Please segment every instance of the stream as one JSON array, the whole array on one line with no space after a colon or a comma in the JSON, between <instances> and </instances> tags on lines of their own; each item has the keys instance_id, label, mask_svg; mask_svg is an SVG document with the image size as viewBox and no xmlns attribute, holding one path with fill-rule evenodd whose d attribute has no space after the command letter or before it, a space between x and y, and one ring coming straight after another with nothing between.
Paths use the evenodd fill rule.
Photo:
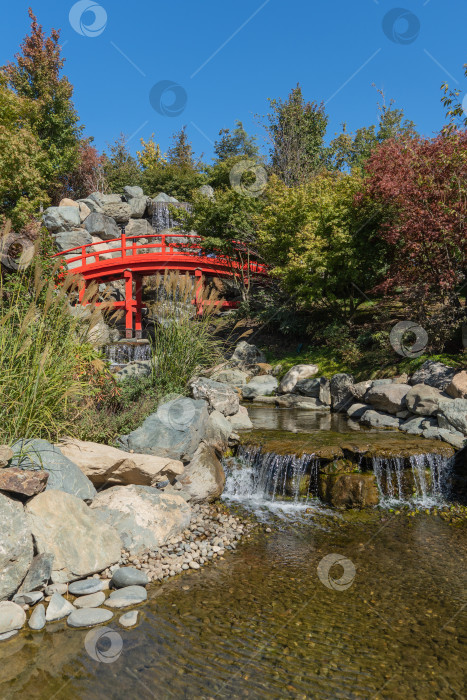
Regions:
<instances>
[{"instance_id":1,"label":"stream","mask_svg":"<svg viewBox=\"0 0 467 700\"><path fill-rule=\"evenodd\" d=\"M149 589L149 601L141 607L139 627L124 631L115 620L93 631L68 629L63 621L49 625L42 633L23 632L0 646L0 697L45 699L158 698L208 699L215 698L293 698L393 700L456 700L465 696L467 545L466 521L442 511L443 494L438 492L448 460L439 457L436 464L423 463L416 473L437 472L430 486L419 484L421 497L434 498L439 510L414 512L418 502L400 512L388 507L338 511L320 503L311 478L306 492L293 492L293 475L300 483L300 470L318 445L329 446L334 439L392 443L409 438L396 433L352 432L344 419L255 406L250 412L263 453L278 456L270 445L284 444L283 431L290 430L291 445L301 440L303 455L280 455L292 471L291 492L281 490L280 472L274 477L273 456L268 467L246 444L237 470L228 473L225 500L233 508L261 521L252 536L211 566L176 577ZM381 484L390 478L392 491L386 497L398 503L397 461L391 469L387 459L379 462ZM254 478L263 467L263 481Z\"/></svg>"}]
</instances>

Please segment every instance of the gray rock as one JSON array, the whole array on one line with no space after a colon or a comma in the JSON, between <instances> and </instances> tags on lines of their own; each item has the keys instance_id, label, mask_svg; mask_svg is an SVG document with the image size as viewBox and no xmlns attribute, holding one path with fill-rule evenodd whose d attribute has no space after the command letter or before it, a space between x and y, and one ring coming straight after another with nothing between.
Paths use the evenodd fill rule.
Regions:
<instances>
[{"instance_id":1,"label":"gray rock","mask_svg":"<svg viewBox=\"0 0 467 700\"><path fill-rule=\"evenodd\" d=\"M255 345L249 344L245 341L241 341L236 347L230 359L230 361L233 365L244 366L266 362L266 356Z\"/></svg>"},{"instance_id":2,"label":"gray rock","mask_svg":"<svg viewBox=\"0 0 467 700\"><path fill-rule=\"evenodd\" d=\"M439 428L435 427L431 427L429 428L425 428L422 433L422 436L427 439L441 439Z\"/></svg>"},{"instance_id":3,"label":"gray rock","mask_svg":"<svg viewBox=\"0 0 467 700\"><path fill-rule=\"evenodd\" d=\"M143 586L132 585L113 591L107 599L106 604L107 607L115 608L128 607L143 602L147 599L147 591Z\"/></svg>"},{"instance_id":4,"label":"gray rock","mask_svg":"<svg viewBox=\"0 0 467 700\"><path fill-rule=\"evenodd\" d=\"M330 381L324 377L319 378L320 384L319 395L318 397L320 402L325 405L331 406L331 402Z\"/></svg>"},{"instance_id":5,"label":"gray rock","mask_svg":"<svg viewBox=\"0 0 467 700\"><path fill-rule=\"evenodd\" d=\"M218 454L222 455L228 447L229 438L233 430L232 424L223 414L216 410L210 414L206 429L204 441L215 449Z\"/></svg>"},{"instance_id":6,"label":"gray rock","mask_svg":"<svg viewBox=\"0 0 467 700\"><path fill-rule=\"evenodd\" d=\"M114 219L103 214L96 213L92 213L85 219L84 226L85 228L91 236L98 237L103 240L120 239L121 233Z\"/></svg>"},{"instance_id":7,"label":"gray rock","mask_svg":"<svg viewBox=\"0 0 467 700\"><path fill-rule=\"evenodd\" d=\"M248 414L247 408L243 406L239 406L239 410L237 414L228 417L227 419L230 423L233 430L249 430L253 428L253 424Z\"/></svg>"},{"instance_id":8,"label":"gray rock","mask_svg":"<svg viewBox=\"0 0 467 700\"><path fill-rule=\"evenodd\" d=\"M366 404L354 403L347 410L347 414L350 419L355 420L359 420L367 410L372 410L370 406Z\"/></svg>"},{"instance_id":9,"label":"gray rock","mask_svg":"<svg viewBox=\"0 0 467 700\"><path fill-rule=\"evenodd\" d=\"M29 628L35 631L40 631L45 627L46 623L46 615L45 608L43 604L39 604L32 612L28 622Z\"/></svg>"},{"instance_id":10,"label":"gray rock","mask_svg":"<svg viewBox=\"0 0 467 700\"><path fill-rule=\"evenodd\" d=\"M319 399L306 396L302 396L294 394L286 394L276 397L276 405L281 408L294 408L302 410L325 411L329 411L330 407L326 404L322 404Z\"/></svg>"},{"instance_id":11,"label":"gray rock","mask_svg":"<svg viewBox=\"0 0 467 700\"><path fill-rule=\"evenodd\" d=\"M121 436L120 445L126 451L133 451L137 453L151 454L189 462L205 434L209 415L207 402L203 400L195 400L188 398L178 398L161 405L156 413L150 415L141 426L127 436Z\"/></svg>"},{"instance_id":12,"label":"gray rock","mask_svg":"<svg viewBox=\"0 0 467 700\"><path fill-rule=\"evenodd\" d=\"M146 486L115 486L101 492L91 505L91 512L117 530L120 534L124 548L134 554L160 547L171 538L180 534L189 525L191 518L191 508L181 496L162 492L158 489Z\"/></svg>"},{"instance_id":13,"label":"gray rock","mask_svg":"<svg viewBox=\"0 0 467 700\"><path fill-rule=\"evenodd\" d=\"M201 443L189 465L186 468L184 474L178 477L178 481L182 484L183 488L190 494L193 503L213 501L221 495L225 486L225 474L222 465L217 456L215 451L211 446Z\"/></svg>"},{"instance_id":14,"label":"gray rock","mask_svg":"<svg viewBox=\"0 0 467 700\"><path fill-rule=\"evenodd\" d=\"M75 230L57 233L54 237L54 243L56 248L60 252L87 245L92 243L92 238L85 228ZM72 258L81 254L80 249L70 254Z\"/></svg>"},{"instance_id":15,"label":"gray rock","mask_svg":"<svg viewBox=\"0 0 467 700\"><path fill-rule=\"evenodd\" d=\"M400 430L409 434L416 435L421 435L424 429L423 425L424 421L423 415L418 417L412 417L402 422L400 426Z\"/></svg>"},{"instance_id":16,"label":"gray rock","mask_svg":"<svg viewBox=\"0 0 467 700\"><path fill-rule=\"evenodd\" d=\"M131 208L129 204L125 202L105 202L102 206L105 215L110 217L114 219L117 223L124 223L128 222L131 216Z\"/></svg>"},{"instance_id":17,"label":"gray rock","mask_svg":"<svg viewBox=\"0 0 467 700\"><path fill-rule=\"evenodd\" d=\"M239 388L244 386L252 375L239 369L223 369L211 375L211 379L217 382L230 385Z\"/></svg>"},{"instance_id":18,"label":"gray rock","mask_svg":"<svg viewBox=\"0 0 467 700\"><path fill-rule=\"evenodd\" d=\"M310 378L301 380L296 383L293 389L293 392L304 396L315 398L319 398L321 387L321 379L312 377Z\"/></svg>"},{"instance_id":19,"label":"gray rock","mask_svg":"<svg viewBox=\"0 0 467 700\"><path fill-rule=\"evenodd\" d=\"M5 641L17 635L19 631L20 630L12 630L12 631L1 634L0 635L0 642Z\"/></svg>"},{"instance_id":20,"label":"gray rock","mask_svg":"<svg viewBox=\"0 0 467 700\"><path fill-rule=\"evenodd\" d=\"M74 606L61 595L55 592L52 596L46 611L46 621L51 622L65 618L75 610Z\"/></svg>"},{"instance_id":21,"label":"gray rock","mask_svg":"<svg viewBox=\"0 0 467 700\"><path fill-rule=\"evenodd\" d=\"M440 403L449 399L448 396L437 389L429 385L421 384L417 384L411 388L406 397L407 408L413 413L419 415L428 416L436 414Z\"/></svg>"},{"instance_id":22,"label":"gray rock","mask_svg":"<svg viewBox=\"0 0 467 700\"><path fill-rule=\"evenodd\" d=\"M446 429L447 424L462 434L467 435L467 399L457 399L440 401L439 405L438 422L444 418L448 422L440 426Z\"/></svg>"},{"instance_id":23,"label":"gray rock","mask_svg":"<svg viewBox=\"0 0 467 700\"><path fill-rule=\"evenodd\" d=\"M4 634L12 631L21 629L24 625L26 621L26 616L25 612L21 606L11 601L0 602L0 634Z\"/></svg>"},{"instance_id":24,"label":"gray rock","mask_svg":"<svg viewBox=\"0 0 467 700\"><path fill-rule=\"evenodd\" d=\"M442 363L437 361L427 360L413 375L409 381L410 385L425 384L434 387L442 391L450 384L456 372L454 368L448 367Z\"/></svg>"},{"instance_id":25,"label":"gray rock","mask_svg":"<svg viewBox=\"0 0 467 700\"><path fill-rule=\"evenodd\" d=\"M285 374L280 383L278 389L278 394L284 394L293 392L298 381L309 379L318 373L319 369L317 365L309 364L311 365L301 364L293 367Z\"/></svg>"},{"instance_id":26,"label":"gray rock","mask_svg":"<svg viewBox=\"0 0 467 700\"><path fill-rule=\"evenodd\" d=\"M127 200L128 201L134 198L137 198L144 197L144 193L142 188L138 186L125 186L124 189L124 195Z\"/></svg>"},{"instance_id":27,"label":"gray rock","mask_svg":"<svg viewBox=\"0 0 467 700\"><path fill-rule=\"evenodd\" d=\"M42 217L44 225L50 232L54 233L60 231L69 231L75 228L79 228L81 223L80 218L79 207L75 206L63 206L61 207L50 207L46 209Z\"/></svg>"},{"instance_id":28,"label":"gray rock","mask_svg":"<svg viewBox=\"0 0 467 700\"><path fill-rule=\"evenodd\" d=\"M42 600L44 597L43 593L39 591L33 591L26 593L18 594L14 596L13 601L14 602L21 606L26 605L34 605Z\"/></svg>"},{"instance_id":29,"label":"gray rock","mask_svg":"<svg viewBox=\"0 0 467 700\"><path fill-rule=\"evenodd\" d=\"M367 392L373 385L373 380L368 380L353 384L350 388L352 393L354 397L357 401L362 402Z\"/></svg>"},{"instance_id":30,"label":"gray rock","mask_svg":"<svg viewBox=\"0 0 467 700\"><path fill-rule=\"evenodd\" d=\"M377 428L387 428L398 429L401 423L401 420L392 415L386 414L373 410L368 410L361 416L360 422L364 425Z\"/></svg>"},{"instance_id":31,"label":"gray rock","mask_svg":"<svg viewBox=\"0 0 467 700\"><path fill-rule=\"evenodd\" d=\"M393 384L377 385L373 382L373 386L369 389L365 395L365 401L377 409L391 414L395 414L404 409L406 405L406 396L411 389L410 385L398 384Z\"/></svg>"},{"instance_id":32,"label":"gray rock","mask_svg":"<svg viewBox=\"0 0 467 700\"><path fill-rule=\"evenodd\" d=\"M128 363L117 372L114 374L115 379L119 382L125 381L131 378L138 377L147 377L151 375L152 369L152 364L151 360L136 360Z\"/></svg>"},{"instance_id":33,"label":"gray rock","mask_svg":"<svg viewBox=\"0 0 467 700\"><path fill-rule=\"evenodd\" d=\"M78 597L74 602L74 606L79 609L95 608L98 607L104 603L106 597L104 591L100 591L95 593Z\"/></svg>"},{"instance_id":34,"label":"gray rock","mask_svg":"<svg viewBox=\"0 0 467 700\"><path fill-rule=\"evenodd\" d=\"M4 468L8 466L9 462L12 458L13 457L13 453L11 449L8 445L0 445L0 468Z\"/></svg>"},{"instance_id":35,"label":"gray rock","mask_svg":"<svg viewBox=\"0 0 467 700\"><path fill-rule=\"evenodd\" d=\"M231 386L209 379L201 377L197 377L190 385L192 393L194 399L203 399L207 401L211 411L217 410L225 416L234 415L238 412L239 404L239 395Z\"/></svg>"},{"instance_id":36,"label":"gray rock","mask_svg":"<svg viewBox=\"0 0 467 700\"><path fill-rule=\"evenodd\" d=\"M31 566L19 590L20 593L24 591L28 592L43 588L49 581L51 577L54 557L53 554L47 553L36 555L31 564Z\"/></svg>"},{"instance_id":37,"label":"gray rock","mask_svg":"<svg viewBox=\"0 0 467 700\"><path fill-rule=\"evenodd\" d=\"M54 554L52 577L53 583L66 583L100 572L119 561L121 556L121 540L117 531L102 521L82 500L64 492L51 490L43 492L31 500L26 506L31 530L39 553L45 552Z\"/></svg>"},{"instance_id":38,"label":"gray rock","mask_svg":"<svg viewBox=\"0 0 467 700\"><path fill-rule=\"evenodd\" d=\"M346 411L351 404L355 401L355 397L352 391L352 387L354 386L354 380L352 376L344 373L333 375L330 381L331 404L334 411L342 412Z\"/></svg>"},{"instance_id":39,"label":"gray rock","mask_svg":"<svg viewBox=\"0 0 467 700\"><path fill-rule=\"evenodd\" d=\"M138 620L139 611L137 610L126 613L119 618L119 624L124 627L127 628L135 626L137 624Z\"/></svg>"},{"instance_id":40,"label":"gray rock","mask_svg":"<svg viewBox=\"0 0 467 700\"><path fill-rule=\"evenodd\" d=\"M44 440L38 439L20 440L13 445L14 456L12 462L12 466L17 466L23 469L44 469L49 473L49 477L46 488L46 492L52 490L59 490L87 501L92 500L97 493L92 483L81 471L78 466L64 456L59 448Z\"/></svg>"},{"instance_id":41,"label":"gray rock","mask_svg":"<svg viewBox=\"0 0 467 700\"><path fill-rule=\"evenodd\" d=\"M441 428L439 430L439 434L442 440L453 446L455 449L459 450L463 449L466 445L467 438L461 433L457 431L451 431Z\"/></svg>"},{"instance_id":42,"label":"gray rock","mask_svg":"<svg viewBox=\"0 0 467 700\"><path fill-rule=\"evenodd\" d=\"M100 579L96 578L91 578L84 580L80 580L70 583L68 589L71 594L75 596L84 596L99 592L103 590L103 583Z\"/></svg>"},{"instance_id":43,"label":"gray rock","mask_svg":"<svg viewBox=\"0 0 467 700\"><path fill-rule=\"evenodd\" d=\"M133 567L120 567L113 572L112 578L110 584L113 587L118 589L133 585L142 586L148 585L149 581L146 573Z\"/></svg>"},{"instance_id":44,"label":"gray rock","mask_svg":"<svg viewBox=\"0 0 467 700\"><path fill-rule=\"evenodd\" d=\"M393 380L390 378L386 378L384 379L380 379L372 380L371 385L372 383L372 387L381 386L387 386L393 383Z\"/></svg>"},{"instance_id":45,"label":"gray rock","mask_svg":"<svg viewBox=\"0 0 467 700\"><path fill-rule=\"evenodd\" d=\"M154 233L154 231L149 223L146 219L138 219L132 218L126 226L125 229L126 236L139 236L143 238ZM136 251L141 254L143 250L147 250L147 252L156 252L158 248L149 248ZM156 239L150 239L150 243L153 244L160 243L160 240ZM132 241L128 241L128 250L131 250ZM138 240L136 245L142 244L143 241Z\"/></svg>"},{"instance_id":46,"label":"gray rock","mask_svg":"<svg viewBox=\"0 0 467 700\"><path fill-rule=\"evenodd\" d=\"M83 204L90 209L91 213L98 213L102 214L103 210L101 206L95 199L90 198L87 198L83 199L77 200L78 203Z\"/></svg>"},{"instance_id":47,"label":"gray rock","mask_svg":"<svg viewBox=\"0 0 467 700\"><path fill-rule=\"evenodd\" d=\"M152 201L156 202L177 203L179 200L166 194L162 192L161 191Z\"/></svg>"},{"instance_id":48,"label":"gray rock","mask_svg":"<svg viewBox=\"0 0 467 700\"><path fill-rule=\"evenodd\" d=\"M45 595L47 596L51 596L56 592L62 595L66 593L68 589L68 585L65 583L54 583L56 584L51 584L46 587L45 590Z\"/></svg>"},{"instance_id":49,"label":"gray rock","mask_svg":"<svg viewBox=\"0 0 467 700\"><path fill-rule=\"evenodd\" d=\"M67 622L68 626L76 628L95 626L109 621L113 617L113 613L108 610L97 608L90 608L88 609L82 609L74 610L68 617Z\"/></svg>"},{"instance_id":50,"label":"gray rock","mask_svg":"<svg viewBox=\"0 0 467 700\"><path fill-rule=\"evenodd\" d=\"M136 197L129 200L128 202L130 209L130 217L136 219L140 219L144 217L147 207L147 197Z\"/></svg>"},{"instance_id":51,"label":"gray rock","mask_svg":"<svg viewBox=\"0 0 467 700\"><path fill-rule=\"evenodd\" d=\"M271 375L261 375L255 377L246 385L242 387L242 394L245 399L253 399L259 396L269 396L276 392L279 384L277 379Z\"/></svg>"},{"instance_id":52,"label":"gray rock","mask_svg":"<svg viewBox=\"0 0 467 700\"><path fill-rule=\"evenodd\" d=\"M0 601L10 597L17 591L27 572L33 559L33 543L30 525L22 504L0 493Z\"/></svg>"}]
</instances>

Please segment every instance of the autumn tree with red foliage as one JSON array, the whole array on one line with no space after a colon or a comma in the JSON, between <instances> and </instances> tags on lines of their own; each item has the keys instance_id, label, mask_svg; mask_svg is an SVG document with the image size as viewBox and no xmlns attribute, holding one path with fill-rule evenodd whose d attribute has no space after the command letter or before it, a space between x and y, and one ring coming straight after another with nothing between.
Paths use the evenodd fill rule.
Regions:
<instances>
[{"instance_id":1,"label":"autumn tree with red foliage","mask_svg":"<svg viewBox=\"0 0 467 700\"><path fill-rule=\"evenodd\" d=\"M465 315L460 293L467 280L467 239L466 230L467 208L467 131L456 131L430 139L417 137L409 140L390 140L374 151L366 166L368 176L366 194L382 205L386 215L381 232L393 252L393 261L389 274L380 289L388 291L397 287L402 288L411 313L418 312L418 317L433 327L442 320L445 328L444 336L449 335L448 328L463 322ZM438 338L444 333L438 328Z\"/></svg>"}]
</instances>

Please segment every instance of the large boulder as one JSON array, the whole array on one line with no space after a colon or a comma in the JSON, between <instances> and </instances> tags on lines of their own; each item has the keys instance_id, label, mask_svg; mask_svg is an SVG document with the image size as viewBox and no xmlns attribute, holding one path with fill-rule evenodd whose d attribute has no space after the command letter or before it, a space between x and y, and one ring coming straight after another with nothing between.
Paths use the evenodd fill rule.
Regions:
<instances>
[{"instance_id":1,"label":"large boulder","mask_svg":"<svg viewBox=\"0 0 467 700\"><path fill-rule=\"evenodd\" d=\"M92 238L88 231L82 228L78 229L59 233L54 236L54 243L59 252L79 247L86 246L92 243ZM70 256L74 257L81 254L81 250L77 250Z\"/></svg>"},{"instance_id":2,"label":"large boulder","mask_svg":"<svg viewBox=\"0 0 467 700\"><path fill-rule=\"evenodd\" d=\"M91 213L93 212L103 214L103 210L102 207L97 200L90 197L83 199L77 200L79 204L85 206L89 209Z\"/></svg>"},{"instance_id":3,"label":"large boulder","mask_svg":"<svg viewBox=\"0 0 467 700\"><path fill-rule=\"evenodd\" d=\"M211 446L204 443L201 443L192 460L187 467L185 473L177 479L183 486L184 490L189 493L193 502L212 501L221 496L225 486L225 474L221 463L218 458L215 449Z\"/></svg>"},{"instance_id":4,"label":"large boulder","mask_svg":"<svg viewBox=\"0 0 467 700\"><path fill-rule=\"evenodd\" d=\"M19 589L18 593L28 593L45 587L50 580L52 574L54 555L50 553L43 553L34 557L28 572Z\"/></svg>"},{"instance_id":5,"label":"large boulder","mask_svg":"<svg viewBox=\"0 0 467 700\"><path fill-rule=\"evenodd\" d=\"M54 583L64 583L98 573L119 561L121 556L121 543L119 534L115 529L100 519L82 500L62 491L50 490L36 496L25 506L38 554L49 553L54 555L53 566L51 578Z\"/></svg>"},{"instance_id":6,"label":"large boulder","mask_svg":"<svg viewBox=\"0 0 467 700\"><path fill-rule=\"evenodd\" d=\"M321 386L321 378L309 377L311 378L304 379L297 382L293 388L292 392L304 396L315 398L319 398Z\"/></svg>"},{"instance_id":7,"label":"large boulder","mask_svg":"<svg viewBox=\"0 0 467 700\"><path fill-rule=\"evenodd\" d=\"M105 204L116 203L120 203L123 201L121 195L117 194L103 194L97 191L89 194L89 199L96 201L102 208Z\"/></svg>"},{"instance_id":8,"label":"large boulder","mask_svg":"<svg viewBox=\"0 0 467 700\"><path fill-rule=\"evenodd\" d=\"M128 453L110 446L71 439L60 442L60 449L63 454L78 466L83 473L98 487L105 485L126 485L130 484L152 486L163 476L168 476L173 479L177 475L182 474L184 470L182 462L168 458L145 454Z\"/></svg>"},{"instance_id":9,"label":"large boulder","mask_svg":"<svg viewBox=\"0 0 467 700\"><path fill-rule=\"evenodd\" d=\"M142 188L138 186L125 186L123 191L124 193L125 199L129 202L131 199L143 197L144 196L144 192Z\"/></svg>"},{"instance_id":10,"label":"large boulder","mask_svg":"<svg viewBox=\"0 0 467 700\"><path fill-rule=\"evenodd\" d=\"M330 407L332 402L330 387L330 381L324 377L319 378L320 384L319 394L318 398L321 403Z\"/></svg>"},{"instance_id":11,"label":"large boulder","mask_svg":"<svg viewBox=\"0 0 467 700\"><path fill-rule=\"evenodd\" d=\"M190 386L192 393L194 399L203 399L208 402L210 410L215 410L220 412L226 416L233 415L238 412L239 402L239 396L235 389L228 385L206 378L198 377L191 382Z\"/></svg>"},{"instance_id":12,"label":"large boulder","mask_svg":"<svg viewBox=\"0 0 467 700\"><path fill-rule=\"evenodd\" d=\"M372 410L366 410L360 418L360 422L368 427L388 429L398 429L401 423L401 419L391 415Z\"/></svg>"},{"instance_id":13,"label":"large boulder","mask_svg":"<svg viewBox=\"0 0 467 700\"><path fill-rule=\"evenodd\" d=\"M82 472L77 465L66 457L58 447L44 440L37 439L17 441L13 446L14 455L11 464L22 469L30 469L34 470L43 469L49 473L46 490L60 490L83 500L90 501L96 496L96 490L92 483Z\"/></svg>"},{"instance_id":14,"label":"large boulder","mask_svg":"<svg viewBox=\"0 0 467 700\"><path fill-rule=\"evenodd\" d=\"M357 401L362 402L364 399L367 392L373 385L373 380L367 380L356 383L349 387L354 397Z\"/></svg>"},{"instance_id":15,"label":"large boulder","mask_svg":"<svg viewBox=\"0 0 467 700\"><path fill-rule=\"evenodd\" d=\"M233 429L232 425L226 417L219 411L215 410L210 414L205 433L204 441L215 449L218 454L222 455L228 447L228 441Z\"/></svg>"},{"instance_id":16,"label":"large boulder","mask_svg":"<svg viewBox=\"0 0 467 700\"><path fill-rule=\"evenodd\" d=\"M224 384L228 384L234 387L243 387L251 376L251 373L245 372L239 369L231 369L225 368L217 371L212 374L210 378L213 380Z\"/></svg>"},{"instance_id":17,"label":"large boulder","mask_svg":"<svg viewBox=\"0 0 467 700\"><path fill-rule=\"evenodd\" d=\"M321 474L319 480L319 497L325 502L337 508L360 508L374 506L379 503L379 494L377 486L376 479L374 474L351 474L346 473L331 475Z\"/></svg>"},{"instance_id":18,"label":"large boulder","mask_svg":"<svg viewBox=\"0 0 467 700\"><path fill-rule=\"evenodd\" d=\"M463 370L455 374L450 384L446 388L445 390L448 395L453 398L460 398L464 399L467 398L467 371Z\"/></svg>"},{"instance_id":19,"label":"large boulder","mask_svg":"<svg viewBox=\"0 0 467 700\"><path fill-rule=\"evenodd\" d=\"M319 369L316 365L310 364L312 365L301 364L293 367L285 374L280 383L278 389L279 394L291 393L294 389L297 383L298 382L313 377L318 373Z\"/></svg>"},{"instance_id":20,"label":"large boulder","mask_svg":"<svg viewBox=\"0 0 467 700\"><path fill-rule=\"evenodd\" d=\"M266 356L255 345L249 344L245 341L241 341L236 347L229 361L234 365L241 366L246 366L266 362Z\"/></svg>"},{"instance_id":21,"label":"large boulder","mask_svg":"<svg viewBox=\"0 0 467 700\"><path fill-rule=\"evenodd\" d=\"M262 375L254 377L247 385L242 387L242 394L244 399L253 399L259 396L272 396L276 391L278 387L278 380L271 375Z\"/></svg>"},{"instance_id":22,"label":"large boulder","mask_svg":"<svg viewBox=\"0 0 467 700\"><path fill-rule=\"evenodd\" d=\"M186 462L191 460L199 444L204 437L209 416L208 403L203 400L195 400L188 398L178 398L161 405L156 412L150 415L141 426L128 435L121 437L119 443L124 450L139 453L156 455Z\"/></svg>"},{"instance_id":23,"label":"large boulder","mask_svg":"<svg viewBox=\"0 0 467 700\"><path fill-rule=\"evenodd\" d=\"M104 214L114 219L118 223L124 223L128 222L131 216L131 208L129 204L125 202L104 202L103 206L102 206Z\"/></svg>"},{"instance_id":24,"label":"large boulder","mask_svg":"<svg viewBox=\"0 0 467 700\"><path fill-rule=\"evenodd\" d=\"M412 376L409 382L411 385L424 384L434 387L440 390L445 390L446 388L451 382L456 372L454 368L448 367L442 363L437 361L427 360Z\"/></svg>"},{"instance_id":25,"label":"large boulder","mask_svg":"<svg viewBox=\"0 0 467 700\"><path fill-rule=\"evenodd\" d=\"M333 376L330 381L331 404L334 411L342 412L347 410L350 405L354 402L355 398L352 389L354 383L354 379L351 375L344 373L340 373Z\"/></svg>"},{"instance_id":26,"label":"large boulder","mask_svg":"<svg viewBox=\"0 0 467 700\"><path fill-rule=\"evenodd\" d=\"M438 410L440 402L447 400L447 395L432 386L424 384L417 384L410 389L406 396L406 400L407 408L413 413L418 415L427 416L434 415Z\"/></svg>"},{"instance_id":27,"label":"large boulder","mask_svg":"<svg viewBox=\"0 0 467 700\"><path fill-rule=\"evenodd\" d=\"M145 214L147 207L147 197L143 196L141 197L135 197L128 200L128 204L130 208L130 217L134 219L141 219Z\"/></svg>"},{"instance_id":28,"label":"large boulder","mask_svg":"<svg viewBox=\"0 0 467 700\"><path fill-rule=\"evenodd\" d=\"M84 226L85 228L91 236L98 237L103 240L109 240L119 238L121 234L115 220L103 214L97 213L91 213L84 222Z\"/></svg>"},{"instance_id":29,"label":"large boulder","mask_svg":"<svg viewBox=\"0 0 467 700\"><path fill-rule=\"evenodd\" d=\"M80 216L79 207L75 206L61 206L57 207L49 207L43 214L43 221L44 225L50 232L54 233L60 231L68 231L80 226L81 222Z\"/></svg>"},{"instance_id":30,"label":"large boulder","mask_svg":"<svg viewBox=\"0 0 467 700\"><path fill-rule=\"evenodd\" d=\"M366 392L365 397L365 401L373 406L377 409L391 414L395 414L405 409L406 403L406 396L411 389L410 385L404 384L389 384L387 385L375 385Z\"/></svg>"},{"instance_id":31,"label":"large boulder","mask_svg":"<svg viewBox=\"0 0 467 700\"><path fill-rule=\"evenodd\" d=\"M16 592L27 572L33 559L33 543L30 526L22 504L0 493L0 601L10 597Z\"/></svg>"},{"instance_id":32,"label":"large boulder","mask_svg":"<svg viewBox=\"0 0 467 700\"><path fill-rule=\"evenodd\" d=\"M441 428L447 429L450 426L462 434L467 435L467 399L458 399L440 401L438 407L438 422Z\"/></svg>"},{"instance_id":33,"label":"large boulder","mask_svg":"<svg viewBox=\"0 0 467 700\"><path fill-rule=\"evenodd\" d=\"M230 423L234 431L241 430L249 430L253 428L253 424L248 414L248 409L243 406L239 406L239 410L237 414L228 417L227 419Z\"/></svg>"},{"instance_id":34,"label":"large boulder","mask_svg":"<svg viewBox=\"0 0 467 700\"><path fill-rule=\"evenodd\" d=\"M125 228L125 232L127 236L139 236L143 238L154 233L154 231L149 223L146 219L136 219L132 218L126 226ZM150 239L150 243L153 244L159 242L158 239ZM158 250L155 248L151 249L148 249L148 252ZM132 241L128 241L128 247L131 247ZM140 241L137 241L137 245L141 243Z\"/></svg>"},{"instance_id":35,"label":"large boulder","mask_svg":"<svg viewBox=\"0 0 467 700\"><path fill-rule=\"evenodd\" d=\"M191 515L191 508L181 496L161 492L156 489L145 486L115 486L100 493L91 506L92 512L119 532L125 549L133 555L162 546L171 538L178 535L189 526Z\"/></svg>"}]
</instances>

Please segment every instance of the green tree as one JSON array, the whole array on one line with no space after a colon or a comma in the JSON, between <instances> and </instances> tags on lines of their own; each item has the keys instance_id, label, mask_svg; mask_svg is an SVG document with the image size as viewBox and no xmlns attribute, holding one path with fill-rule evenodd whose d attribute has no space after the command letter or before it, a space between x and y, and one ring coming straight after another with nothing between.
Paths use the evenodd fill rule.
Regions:
<instances>
[{"instance_id":1,"label":"green tree","mask_svg":"<svg viewBox=\"0 0 467 700\"><path fill-rule=\"evenodd\" d=\"M459 98L462 93L461 89L450 90L448 83L443 83L441 87L443 94L441 100L443 105L446 109L446 115L448 122L445 127L445 131L450 132L460 129L461 130L467 128L467 111L464 107L464 104L460 102ZM464 71L464 75L467 79L467 63L463 65Z\"/></svg>"},{"instance_id":2,"label":"green tree","mask_svg":"<svg viewBox=\"0 0 467 700\"><path fill-rule=\"evenodd\" d=\"M244 156L248 158L257 158L259 154L258 147L256 143L256 137L250 137L245 130L241 121L237 120L235 128L231 131L230 129L221 129L219 132L220 139L215 142L214 150L218 161L222 162L236 156Z\"/></svg>"},{"instance_id":3,"label":"green tree","mask_svg":"<svg viewBox=\"0 0 467 700\"><path fill-rule=\"evenodd\" d=\"M271 111L263 121L267 133L271 143L270 155L272 171L288 186L299 185L309 181L325 164L326 151L324 141L328 120L323 104L305 101L299 84L291 92L287 100L275 99L269 99Z\"/></svg>"},{"instance_id":4,"label":"green tree","mask_svg":"<svg viewBox=\"0 0 467 700\"><path fill-rule=\"evenodd\" d=\"M37 138L41 149L47 152L50 166L49 179L49 193L52 198L59 187L60 180L77 166L79 159L79 143L83 128L79 123L79 119L72 100L73 88L66 76L60 75L65 61L61 56L61 48L59 44L60 32L52 28L51 34L47 37L30 7L29 16L31 20L31 32L23 41L14 61L7 64L1 68L8 85L18 96L29 100L30 109L28 119L31 130Z\"/></svg>"},{"instance_id":5,"label":"green tree","mask_svg":"<svg viewBox=\"0 0 467 700\"><path fill-rule=\"evenodd\" d=\"M127 146L127 137L122 133L115 140L113 144L109 144L108 148L108 152L104 153L104 160L103 167L105 178L107 192L121 193L126 185L137 186L141 184L142 178L142 174L137 160L131 154Z\"/></svg>"}]
</instances>

